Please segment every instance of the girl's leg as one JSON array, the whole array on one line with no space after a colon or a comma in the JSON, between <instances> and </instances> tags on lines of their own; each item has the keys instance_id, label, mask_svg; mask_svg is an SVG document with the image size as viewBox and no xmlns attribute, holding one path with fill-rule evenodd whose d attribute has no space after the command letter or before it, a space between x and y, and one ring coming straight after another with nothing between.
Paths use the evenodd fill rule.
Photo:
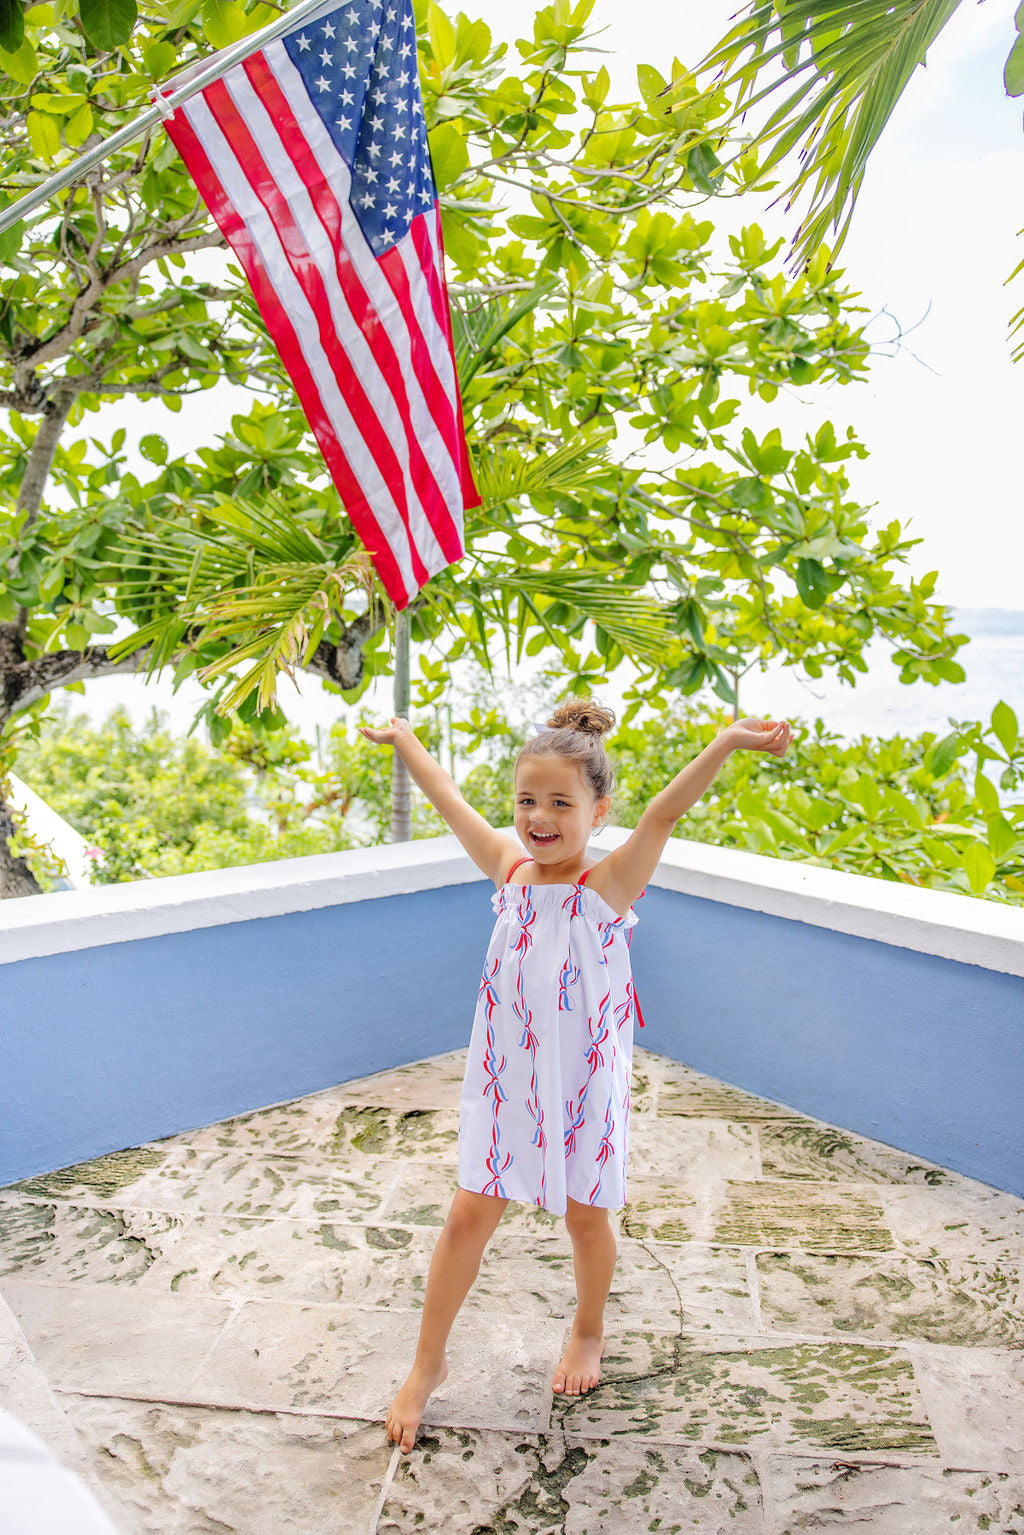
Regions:
<instances>
[{"instance_id":1,"label":"girl's leg","mask_svg":"<svg viewBox=\"0 0 1024 1535\"><path fill-rule=\"evenodd\" d=\"M552 1380L553 1391L571 1396L585 1393L600 1382L600 1363L604 1345L603 1316L616 1262L617 1249L607 1210L581 1204L569 1198L567 1202L566 1225L572 1241L577 1292L577 1306L570 1339Z\"/></svg>"},{"instance_id":2,"label":"girl's leg","mask_svg":"<svg viewBox=\"0 0 1024 1535\"><path fill-rule=\"evenodd\" d=\"M460 1189L456 1193L444 1228L438 1239L431 1262L415 1359L409 1376L393 1400L386 1419L388 1438L406 1453L411 1450L428 1396L448 1375L445 1347L451 1326L476 1277L485 1246L496 1228L509 1201Z\"/></svg>"}]
</instances>

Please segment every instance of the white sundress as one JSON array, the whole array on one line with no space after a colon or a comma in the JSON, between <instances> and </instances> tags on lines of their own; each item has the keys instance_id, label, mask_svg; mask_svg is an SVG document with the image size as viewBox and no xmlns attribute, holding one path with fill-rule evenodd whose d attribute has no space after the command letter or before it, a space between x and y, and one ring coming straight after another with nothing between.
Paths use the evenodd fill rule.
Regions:
<instances>
[{"instance_id":1,"label":"white sundress","mask_svg":"<svg viewBox=\"0 0 1024 1535\"><path fill-rule=\"evenodd\" d=\"M628 948L635 912L619 917L597 892L582 883L575 885L504 884L492 897L496 920L483 971L460 1104L457 1182L465 1190L528 1202L564 1215L568 1197L582 1204L617 1209L625 1204L633 1017L637 1010Z\"/></svg>"}]
</instances>

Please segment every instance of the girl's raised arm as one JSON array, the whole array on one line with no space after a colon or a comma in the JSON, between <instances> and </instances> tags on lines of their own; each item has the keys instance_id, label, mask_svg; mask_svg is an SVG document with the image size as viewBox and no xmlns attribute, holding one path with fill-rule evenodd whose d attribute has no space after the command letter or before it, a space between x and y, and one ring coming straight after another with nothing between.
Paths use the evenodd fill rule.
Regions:
<instances>
[{"instance_id":1,"label":"girl's raised arm","mask_svg":"<svg viewBox=\"0 0 1024 1535\"><path fill-rule=\"evenodd\" d=\"M517 843L490 826L486 820L464 800L455 782L419 741L408 722L402 718L392 718L389 726L382 729L359 727L362 735L373 744L391 744L401 757L414 781L445 821L477 866L499 886L520 851Z\"/></svg>"},{"instance_id":2,"label":"girl's raised arm","mask_svg":"<svg viewBox=\"0 0 1024 1535\"><path fill-rule=\"evenodd\" d=\"M784 755L791 741L789 723L745 718L727 727L650 802L626 843L610 853L596 866L589 882L616 911L625 912L642 891L655 871L666 843L680 819L706 792L727 758L734 750L747 749L765 751L779 757Z\"/></svg>"}]
</instances>

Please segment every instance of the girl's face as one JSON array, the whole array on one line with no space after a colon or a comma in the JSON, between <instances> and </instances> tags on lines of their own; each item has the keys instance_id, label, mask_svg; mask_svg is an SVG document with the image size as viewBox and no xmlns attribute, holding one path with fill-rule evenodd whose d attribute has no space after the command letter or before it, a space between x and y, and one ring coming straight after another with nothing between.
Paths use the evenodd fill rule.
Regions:
<instances>
[{"instance_id":1,"label":"girl's face","mask_svg":"<svg viewBox=\"0 0 1024 1535\"><path fill-rule=\"evenodd\" d=\"M525 757L520 763L515 778L515 830L536 862L552 867L580 857L596 825L603 824L610 805L610 797L598 800L578 761L551 755Z\"/></svg>"}]
</instances>

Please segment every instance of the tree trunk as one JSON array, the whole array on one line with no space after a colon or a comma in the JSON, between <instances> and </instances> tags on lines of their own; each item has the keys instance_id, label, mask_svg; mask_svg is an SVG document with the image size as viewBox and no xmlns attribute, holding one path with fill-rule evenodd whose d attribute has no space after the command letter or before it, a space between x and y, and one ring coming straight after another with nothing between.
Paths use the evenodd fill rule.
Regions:
<instances>
[{"instance_id":1,"label":"tree trunk","mask_svg":"<svg viewBox=\"0 0 1024 1535\"><path fill-rule=\"evenodd\" d=\"M31 448L17 498L17 511L26 514L21 530L30 527L38 515L42 502L42 498L62 432L76 396L74 390L62 389L55 392L47 401L42 413L42 419ZM18 613L15 627L19 638L24 639L29 614L23 607ZM11 563L12 567L16 564L16 557Z\"/></svg>"},{"instance_id":2,"label":"tree trunk","mask_svg":"<svg viewBox=\"0 0 1024 1535\"><path fill-rule=\"evenodd\" d=\"M24 857L14 858L8 845L15 829L13 808L4 800L0 789L0 900L42 893Z\"/></svg>"},{"instance_id":3,"label":"tree trunk","mask_svg":"<svg viewBox=\"0 0 1024 1535\"><path fill-rule=\"evenodd\" d=\"M62 431L75 398L74 390L59 390L48 400L43 410L42 419L31 448L17 499L17 511L25 514L23 530L36 519ZM0 731L17 702L17 671L24 662L24 642L29 616L27 609L20 607L14 622L0 625ZM4 799L0 788L0 899L39 894L41 890L24 857L13 857L8 843L16 827L12 808ZM16 567L16 557L9 563L12 570Z\"/></svg>"},{"instance_id":4,"label":"tree trunk","mask_svg":"<svg viewBox=\"0 0 1024 1535\"><path fill-rule=\"evenodd\" d=\"M394 716L408 719L410 702L410 621L407 611L396 612L395 645ZM396 750L393 754L391 819L391 842L412 840L410 781L407 768Z\"/></svg>"}]
</instances>

